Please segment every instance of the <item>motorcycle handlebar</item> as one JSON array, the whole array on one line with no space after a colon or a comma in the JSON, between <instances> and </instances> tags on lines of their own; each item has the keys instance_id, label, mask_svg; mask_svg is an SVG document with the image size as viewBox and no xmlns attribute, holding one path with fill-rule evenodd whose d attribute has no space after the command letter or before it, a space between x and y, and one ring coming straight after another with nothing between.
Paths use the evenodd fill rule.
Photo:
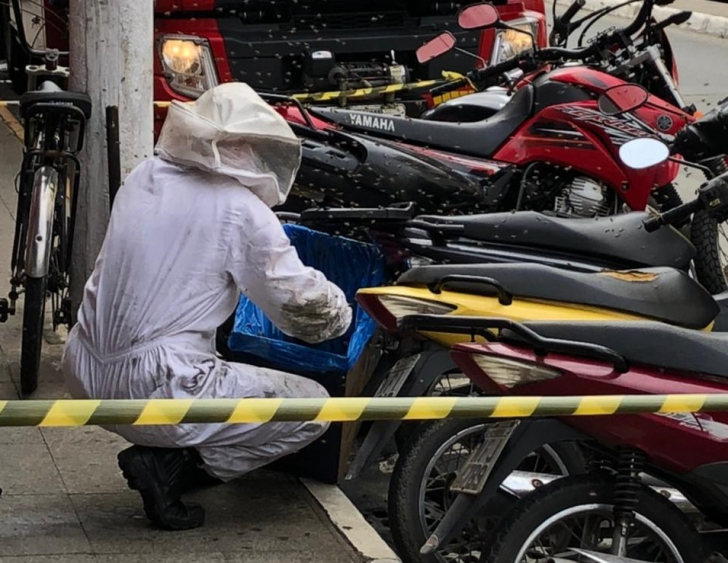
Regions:
<instances>
[{"instance_id":1,"label":"motorcycle handlebar","mask_svg":"<svg viewBox=\"0 0 728 563\"><path fill-rule=\"evenodd\" d=\"M552 43L566 39L569 35L572 29L571 25L571 21L573 18L585 4L587 0L574 0L567 10L561 15L555 18L552 30L549 38L549 42Z\"/></svg>"},{"instance_id":2,"label":"motorcycle handlebar","mask_svg":"<svg viewBox=\"0 0 728 563\"><path fill-rule=\"evenodd\" d=\"M599 47L596 43L586 48L570 49L555 47L551 47L532 52L527 55L520 55L493 66L487 67L473 72L470 77L481 80L503 74L512 70L518 69L522 63L532 57L544 62L552 61L561 59L580 60L586 59L592 56L598 52Z\"/></svg>"},{"instance_id":3,"label":"motorcycle handlebar","mask_svg":"<svg viewBox=\"0 0 728 563\"><path fill-rule=\"evenodd\" d=\"M684 204L666 212L646 220L643 223L646 232L654 232L664 225L674 225L688 218L694 213L702 208L702 203L699 198L695 200Z\"/></svg>"},{"instance_id":4,"label":"motorcycle handlebar","mask_svg":"<svg viewBox=\"0 0 728 563\"><path fill-rule=\"evenodd\" d=\"M568 26L573 18L578 12L585 4L587 0L574 0L574 1L559 19L561 24L568 28Z\"/></svg>"},{"instance_id":5,"label":"motorcycle handlebar","mask_svg":"<svg viewBox=\"0 0 728 563\"><path fill-rule=\"evenodd\" d=\"M654 0L645 0L634 21L625 28L622 29L621 33L626 36L630 36L637 32L648 21L652 11Z\"/></svg>"},{"instance_id":6,"label":"motorcycle handlebar","mask_svg":"<svg viewBox=\"0 0 728 563\"><path fill-rule=\"evenodd\" d=\"M684 23L689 20L692 15L692 11L681 11L670 16L655 25L655 28L660 30L672 25L680 25Z\"/></svg>"}]
</instances>

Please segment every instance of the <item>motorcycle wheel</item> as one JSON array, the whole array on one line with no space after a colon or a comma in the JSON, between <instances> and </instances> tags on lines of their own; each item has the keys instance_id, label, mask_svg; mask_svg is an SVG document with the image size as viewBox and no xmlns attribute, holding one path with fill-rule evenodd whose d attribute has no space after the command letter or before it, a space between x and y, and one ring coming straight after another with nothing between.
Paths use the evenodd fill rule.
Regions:
<instances>
[{"instance_id":1,"label":"motorcycle wheel","mask_svg":"<svg viewBox=\"0 0 728 563\"><path fill-rule=\"evenodd\" d=\"M545 485L518 502L499 523L479 563L521 563L527 560L546 560L551 557L568 558L571 546L609 554L613 526L612 515L616 481L609 474L595 473L561 479ZM659 561L665 563L703 563L705 558L698 533L682 512L666 498L642 484L637 492L639 500L635 505L636 522L631 530L625 557L642 561ZM643 542L639 538L638 533L644 533ZM575 561L581 558L572 552Z\"/></svg>"},{"instance_id":2,"label":"motorcycle wheel","mask_svg":"<svg viewBox=\"0 0 728 563\"><path fill-rule=\"evenodd\" d=\"M722 264L721 256L724 254L720 247L722 231L722 226L718 224L716 220L711 218L706 211L699 211L693 215L690 232L690 238L697 251L694 261L696 279L712 294L717 294L727 290L728 286L726 282L726 266Z\"/></svg>"},{"instance_id":3,"label":"motorcycle wheel","mask_svg":"<svg viewBox=\"0 0 728 563\"><path fill-rule=\"evenodd\" d=\"M462 397L479 394L473 383L463 373L445 373L432 387L426 394L426 396L455 396ZM425 421L403 421L395 434L395 442L398 452L403 451L408 444L423 426L428 423Z\"/></svg>"},{"instance_id":4,"label":"motorcycle wheel","mask_svg":"<svg viewBox=\"0 0 728 563\"><path fill-rule=\"evenodd\" d=\"M388 520L396 549L403 563L476 563L479 559L484 533L479 528L488 528L489 521L481 527L481 520L492 520L486 516L470 523L463 532L440 551L431 555L424 556L418 551L444 515L454 496L447 492L457 470L470 453L469 447L474 446L489 421L477 420L450 419L422 425L400 453L390 481L388 500ZM587 463L582 452L575 444L561 443L548 446L530 455L518 469L566 475L583 472ZM506 503L516 502L511 497L504 495ZM440 475L438 465L444 469ZM494 513L495 520L500 515Z\"/></svg>"}]
</instances>

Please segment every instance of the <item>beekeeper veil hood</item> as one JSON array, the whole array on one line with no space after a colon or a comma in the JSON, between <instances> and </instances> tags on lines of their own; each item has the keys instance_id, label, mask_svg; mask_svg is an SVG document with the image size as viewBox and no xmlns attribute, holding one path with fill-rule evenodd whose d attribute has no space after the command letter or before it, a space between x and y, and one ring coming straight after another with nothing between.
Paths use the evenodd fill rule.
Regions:
<instances>
[{"instance_id":1,"label":"beekeeper veil hood","mask_svg":"<svg viewBox=\"0 0 728 563\"><path fill-rule=\"evenodd\" d=\"M245 83L226 83L208 90L193 103L172 102L155 149L160 158L182 165L207 170L234 178L253 192L270 207L284 203L289 193L301 162L301 144L284 119Z\"/></svg>"}]
</instances>

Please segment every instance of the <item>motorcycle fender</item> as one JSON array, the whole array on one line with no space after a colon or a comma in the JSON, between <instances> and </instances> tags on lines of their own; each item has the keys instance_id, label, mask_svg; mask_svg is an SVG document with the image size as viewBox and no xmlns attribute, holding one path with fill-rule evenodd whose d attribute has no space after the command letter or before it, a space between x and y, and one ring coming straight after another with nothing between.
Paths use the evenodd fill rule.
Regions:
<instances>
[{"instance_id":1,"label":"motorcycle fender","mask_svg":"<svg viewBox=\"0 0 728 563\"><path fill-rule=\"evenodd\" d=\"M477 494L459 493L435 530L421 549L421 553L428 554L437 551L441 545L446 545L452 537L459 533L468 522L477 515L490 500L495 498L501 484L522 462L527 455L545 445L567 441L587 441L588 437L560 420L545 418L543 419L523 419L509 437L508 441L494 459L489 460L491 467L484 484ZM462 471L466 469L470 461L479 454L479 449L476 449L458 474L458 479Z\"/></svg>"},{"instance_id":2,"label":"motorcycle fender","mask_svg":"<svg viewBox=\"0 0 728 563\"><path fill-rule=\"evenodd\" d=\"M426 394L442 374L456 368L447 348L429 342L422 351L416 354L403 358L393 366L375 394L378 397L418 397ZM381 420L373 423L368 432L350 467L346 477L347 480L355 478L379 458L383 449L393 437L401 424L402 420ZM408 365L408 361L415 364Z\"/></svg>"}]
</instances>

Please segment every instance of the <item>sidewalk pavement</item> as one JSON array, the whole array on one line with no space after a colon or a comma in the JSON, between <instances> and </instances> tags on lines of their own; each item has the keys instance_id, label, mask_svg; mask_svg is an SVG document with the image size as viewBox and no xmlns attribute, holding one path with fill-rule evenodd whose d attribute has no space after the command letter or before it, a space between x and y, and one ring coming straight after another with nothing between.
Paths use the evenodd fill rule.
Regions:
<instances>
[{"instance_id":1,"label":"sidewalk pavement","mask_svg":"<svg viewBox=\"0 0 728 563\"><path fill-rule=\"evenodd\" d=\"M675 0L668 6L655 6L653 13L658 21L678 12L685 11L692 11L693 13L690 19L679 27L703 34L724 38L728 37L728 3L711 0ZM611 7L622 4L625 0L586 0L586 5L581 9L586 12L592 12L607 7ZM642 4L641 0L627 6L614 10L611 15L630 19L634 19ZM556 2L557 10L562 12L572 4L573 0L548 0L546 3L549 14L554 1Z\"/></svg>"},{"instance_id":2,"label":"sidewalk pavement","mask_svg":"<svg viewBox=\"0 0 728 563\"><path fill-rule=\"evenodd\" d=\"M357 563L374 560L399 561L338 488L299 480L263 470L226 485L191 495L190 499L201 503L207 510L207 525L197 530L173 533L154 530L145 519L139 494L129 490L116 465L116 454L129 445L117 436L96 427L75 428L0 428L0 563L186 562L304 563ZM9 115L0 114L0 294L7 294L16 199L13 183L20 158L20 144L3 121ZM17 399L21 316L17 314L0 327L0 399ZM67 398L59 366L64 338L48 329L45 337L39 388L34 399Z\"/></svg>"}]
</instances>

